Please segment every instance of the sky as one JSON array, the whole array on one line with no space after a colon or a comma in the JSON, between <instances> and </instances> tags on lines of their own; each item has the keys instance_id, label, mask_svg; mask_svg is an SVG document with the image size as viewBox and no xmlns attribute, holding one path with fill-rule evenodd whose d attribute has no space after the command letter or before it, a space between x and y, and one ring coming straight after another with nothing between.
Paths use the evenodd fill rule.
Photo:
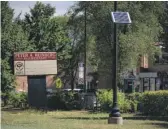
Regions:
<instances>
[{"instance_id":1,"label":"sky","mask_svg":"<svg viewBox=\"0 0 168 129\"><path fill-rule=\"evenodd\" d=\"M35 5L36 1L10 1L9 3L11 8L15 9L14 10L14 17L18 16L20 13L21 12L22 12L21 17L22 18L23 18L25 13L27 12L28 13L30 9L31 8ZM64 15L68 10L75 2L73 1L41 1L42 3L47 4L47 3L51 4L51 5L56 7L56 15L55 13L56 17L58 15Z\"/></svg>"}]
</instances>

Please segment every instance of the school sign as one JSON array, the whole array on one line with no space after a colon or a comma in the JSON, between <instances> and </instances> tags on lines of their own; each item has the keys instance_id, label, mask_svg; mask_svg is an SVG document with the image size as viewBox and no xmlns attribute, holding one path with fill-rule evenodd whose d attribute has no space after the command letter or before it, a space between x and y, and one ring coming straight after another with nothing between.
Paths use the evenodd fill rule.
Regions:
<instances>
[{"instance_id":1,"label":"school sign","mask_svg":"<svg viewBox=\"0 0 168 129\"><path fill-rule=\"evenodd\" d=\"M56 52L18 52L14 53L14 71L15 75L50 75L57 74L57 63Z\"/></svg>"}]
</instances>

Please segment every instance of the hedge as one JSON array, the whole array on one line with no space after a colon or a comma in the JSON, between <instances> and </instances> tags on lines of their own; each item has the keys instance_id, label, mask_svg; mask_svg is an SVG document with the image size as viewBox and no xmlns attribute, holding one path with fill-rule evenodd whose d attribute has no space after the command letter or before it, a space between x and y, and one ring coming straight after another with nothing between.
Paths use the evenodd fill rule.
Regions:
<instances>
[{"instance_id":1,"label":"hedge","mask_svg":"<svg viewBox=\"0 0 168 129\"><path fill-rule=\"evenodd\" d=\"M168 90L164 90L160 91L150 91L142 93L137 93L127 94L118 92L118 103L120 110L121 113L134 112L139 111L143 114L145 115L158 116L168 116ZM101 106L101 110L106 111L110 111L112 107L112 96L113 98L112 91L110 90L99 90L97 93L97 95L99 102Z\"/></svg>"},{"instance_id":2,"label":"hedge","mask_svg":"<svg viewBox=\"0 0 168 129\"><path fill-rule=\"evenodd\" d=\"M168 116L168 92L167 90L163 90L161 91L155 91L147 92L143 93L143 96L141 101L140 101L143 105L143 109L142 113L146 115L159 116Z\"/></svg>"},{"instance_id":3,"label":"hedge","mask_svg":"<svg viewBox=\"0 0 168 129\"><path fill-rule=\"evenodd\" d=\"M127 94L118 92L118 102L121 114L122 113L132 112L141 111L144 115L161 116L168 116L168 90L163 90L161 91L152 91L141 93L137 93ZM58 92L51 96L48 100L48 108L53 109L71 110L74 109L82 109L82 106L81 97L80 93L68 92L67 93L63 92ZM103 111L110 111L112 107L113 102L112 101L113 99L112 90L98 90L96 94L98 102L99 104L100 102L100 109ZM10 92L8 96L8 104L15 106L13 107L27 108L28 106L28 102L27 93L22 93L24 92L18 93L14 92Z\"/></svg>"}]
</instances>

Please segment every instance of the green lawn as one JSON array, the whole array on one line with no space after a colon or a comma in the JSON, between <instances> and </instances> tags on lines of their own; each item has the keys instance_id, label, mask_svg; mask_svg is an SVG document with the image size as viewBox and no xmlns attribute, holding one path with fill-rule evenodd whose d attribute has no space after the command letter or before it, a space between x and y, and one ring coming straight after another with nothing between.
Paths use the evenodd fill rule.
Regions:
<instances>
[{"instance_id":1,"label":"green lawn","mask_svg":"<svg viewBox=\"0 0 168 129\"><path fill-rule=\"evenodd\" d=\"M111 125L107 124L108 113L92 113L85 111L55 111L46 113L43 113L35 111L2 111L1 114L1 121L2 129L168 129L168 123L167 121L157 120L154 118L151 120L145 118L139 117L135 117L131 114L125 114L123 115L124 119L124 125Z\"/></svg>"}]
</instances>

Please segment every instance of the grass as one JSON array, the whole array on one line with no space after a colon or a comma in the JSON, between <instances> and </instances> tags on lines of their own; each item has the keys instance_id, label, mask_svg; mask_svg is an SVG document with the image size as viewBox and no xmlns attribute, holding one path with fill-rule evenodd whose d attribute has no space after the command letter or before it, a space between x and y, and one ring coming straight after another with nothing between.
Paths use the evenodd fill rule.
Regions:
<instances>
[{"instance_id":1,"label":"grass","mask_svg":"<svg viewBox=\"0 0 168 129\"><path fill-rule=\"evenodd\" d=\"M124 119L124 125L111 125L107 124L108 113L92 113L85 111L55 111L46 113L30 110L27 111L4 111L0 112L2 113L1 117L2 121L1 123L2 129L167 129L168 127L168 122L166 121L159 120L155 119L151 120L145 117L135 117L134 115L130 114L125 114L123 115Z\"/></svg>"}]
</instances>

